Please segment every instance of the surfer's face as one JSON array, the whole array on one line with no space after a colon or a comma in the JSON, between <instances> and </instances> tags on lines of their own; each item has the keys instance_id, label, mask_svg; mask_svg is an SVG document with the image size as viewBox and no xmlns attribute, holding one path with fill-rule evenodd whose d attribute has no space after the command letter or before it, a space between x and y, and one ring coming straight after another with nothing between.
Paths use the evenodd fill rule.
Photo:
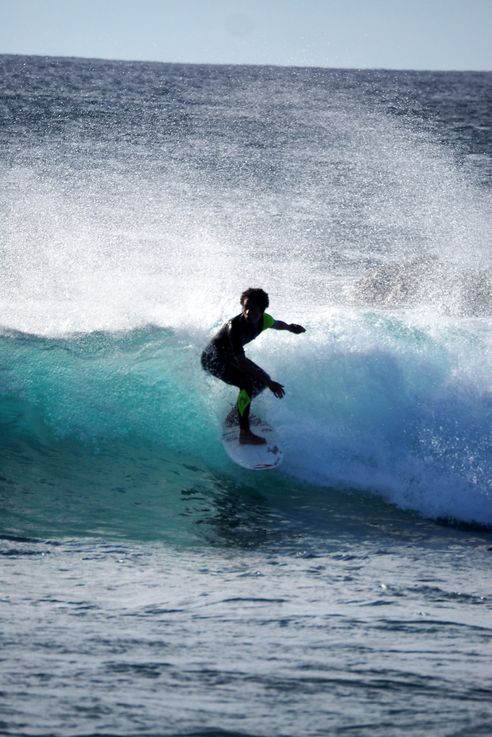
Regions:
<instances>
[{"instance_id":1,"label":"surfer's face","mask_svg":"<svg viewBox=\"0 0 492 737\"><path fill-rule=\"evenodd\" d=\"M245 319L248 323L254 324L258 322L262 317L262 311L260 307L254 302L247 298L243 301L242 310L242 314Z\"/></svg>"}]
</instances>

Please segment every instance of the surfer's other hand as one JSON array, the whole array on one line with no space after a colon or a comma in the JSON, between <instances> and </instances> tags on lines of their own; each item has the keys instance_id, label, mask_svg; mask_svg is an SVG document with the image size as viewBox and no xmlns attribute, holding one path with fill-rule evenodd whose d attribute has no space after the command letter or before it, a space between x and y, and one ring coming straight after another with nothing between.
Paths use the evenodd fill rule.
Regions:
<instances>
[{"instance_id":1,"label":"surfer's other hand","mask_svg":"<svg viewBox=\"0 0 492 737\"><path fill-rule=\"evenodd\" d=\"M280 398L284 397L285 393L284 387L283 385L279 383L274 381L270 381L269 385L268 383L268 388L271 390L275 397Z\"/></svg>"}]
</instances>

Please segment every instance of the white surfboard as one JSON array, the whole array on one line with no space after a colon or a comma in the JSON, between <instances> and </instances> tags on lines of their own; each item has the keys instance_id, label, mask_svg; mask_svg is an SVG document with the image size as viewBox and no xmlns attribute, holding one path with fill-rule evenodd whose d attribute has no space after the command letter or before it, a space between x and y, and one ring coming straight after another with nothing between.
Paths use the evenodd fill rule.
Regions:
<instances>
[{"instance_id":1,"label":"white surfboard","mask_svg":"<svg viewBox=\"0 0 492 737\"><path fill-rule=\"evenodd\" d=\"M250 418L250 425L255 434L265 438L266 443L259 445L245 445L239 443L239 425L223 423L222 442L227 453L234 462L243 467L252 470L269 470L278 467L282 461L283 455L276 433L270 425L253 414Z\"/></svg>"}]
</instances>

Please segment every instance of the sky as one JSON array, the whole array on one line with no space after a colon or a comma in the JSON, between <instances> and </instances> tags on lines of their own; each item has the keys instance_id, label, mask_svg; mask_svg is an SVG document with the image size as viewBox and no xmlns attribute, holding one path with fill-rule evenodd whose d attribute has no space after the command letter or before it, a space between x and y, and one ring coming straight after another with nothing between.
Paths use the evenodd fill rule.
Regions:
<instances>
[{"instance_id":1,"label":"sky","mask_svg":"<svg viewBox=\"0 0 492 737\"><path fill-rule=\"evenodd\" d=\"M0 0L0 54L23 54L194 63L243 64L264 64L345 68L372 68L458 70L492 70L492 0Z\"/></svg>"}]
</instances>

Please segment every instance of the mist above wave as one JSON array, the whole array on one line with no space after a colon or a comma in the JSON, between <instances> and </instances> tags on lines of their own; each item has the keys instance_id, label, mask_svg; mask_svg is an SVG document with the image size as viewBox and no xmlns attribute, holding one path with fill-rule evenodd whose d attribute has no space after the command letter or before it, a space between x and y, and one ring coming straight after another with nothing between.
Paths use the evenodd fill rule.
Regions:
<instances>
[{"instance_id":1,"label":"mist above wave","mask_svg":"<svg viewBox=\"0 0 492 737\"><path fill-rule=\"evenodd\" d=\"M443 262L438 255L417 258L409 261L400 261L382 265L357 282L351 292L354 300L361 303L396 308L422 306L436 309L443 314L467 317L485 317L492 314L492 268L465 268Z\"/></svg>"},{"instance_id":2,"label":"mist above wave","mask_svg":"<svg viewBox=\"0 0 492 737\"><path fill-rule=\"evenodd\" d=\"M478 125L486 77L425 76L425 89L418 75L338 73L318 70L231 69L46 60L28 64L28 74L20 60L8 62L4 85L20 89L6 96L2 133L4 166L0 175L1 308L0 325L46 335L105 329L127 329L149 323L206 327L227 317L245 287L262 283L281 310L292 307L295 320L307 309L348 303L354 282L359 283L359 301L380 304L432 303L432 310L450 314L487 314L490 261L490 194L463 159L453 123L460 114ZM409 113L409 100L425 106L442 97L448 117L437 131L422 117ZM453 85L457 108L451 111L446 82ZM432 285L438 279L440 293L432 298Z\"/></svg>"}]
</instances>

